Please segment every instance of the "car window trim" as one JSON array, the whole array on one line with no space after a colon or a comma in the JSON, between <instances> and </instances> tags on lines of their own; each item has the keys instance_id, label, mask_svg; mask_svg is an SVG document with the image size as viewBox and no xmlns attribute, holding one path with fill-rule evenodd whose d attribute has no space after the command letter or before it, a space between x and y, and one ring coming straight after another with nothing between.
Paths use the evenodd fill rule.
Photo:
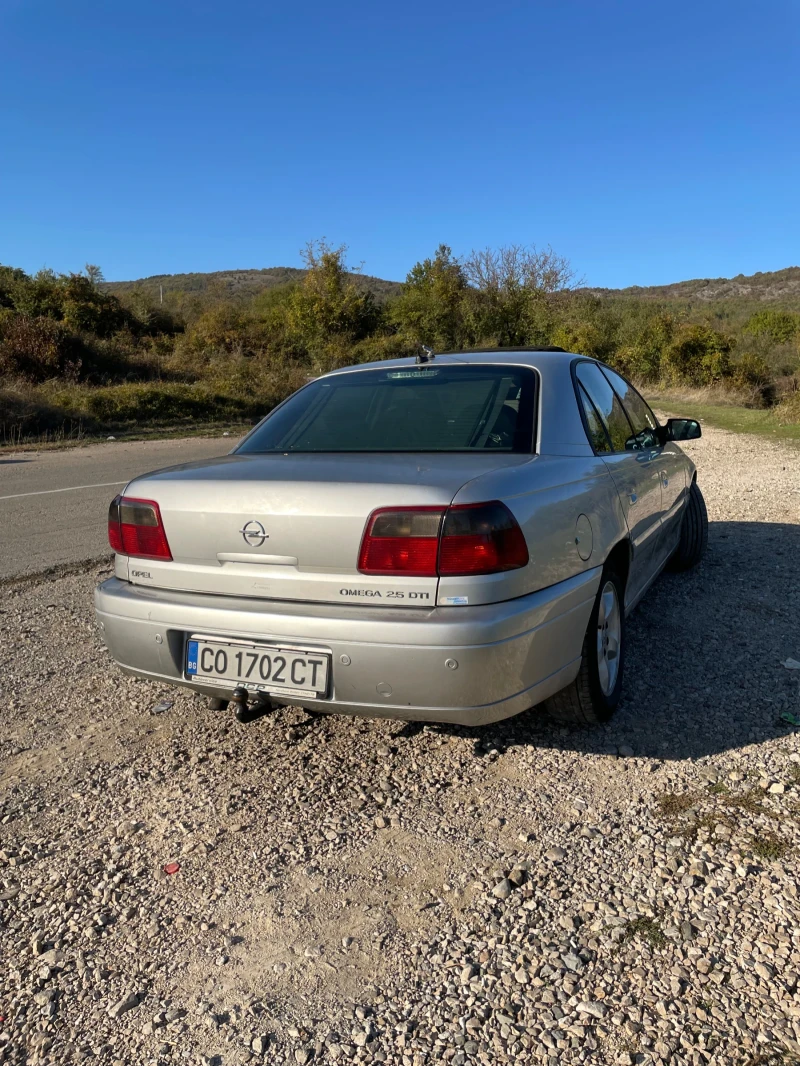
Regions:
<instances>
[{"instance_id":1,"label":"car window trim","mask_svg":"<svg viewBox=\"0 0 800 1066\"><path fill-rule=\"evenodd\" d=\"M525 455L539 455L539 435L541 423L540 410L542 399L542 379L539 368L529 363L493 360L477 362L464 360L448 359L440 364L447 367L476 366L491 368L510 367L531 372L533 379L533 388L529 451L504 451L498 454ZM418 364L414 362L398 363L388 361L385 367L375 363L337 369L311 379L284 399L258 421L229 454L238 454L243 446L267 420L295 396L316 382L324 378L390 368L401 369ZM422 452L418 449L396 449L391 451L369 450L332 451L324 453L292 453L297 454L421 454L433 455L460 454L482 454L482 449L452 449L445 452ZM245 454L283 454L279 452L265 453L240 453Z\"/></svg>"},{"instance_id":2,"label":"car window trim","mask_svg":"<svg viewBox=\"0 0 800 1066\"><path fill-rule=\"evenodd\" d=\"M588 358L580 358L573 360L571 366L571 375L576 393L575 398L587 440L594 454L599 457L607 455L620 455L633 454L629 449L614 450L613 445L608 453L598 453L592 444L584 409L577 391L582 385L577 375L577 369L580 364L584 363L597 366L619 403L631 431L631 436L635 436L632 423L623 403L605 374L602 374L602 365L599 361ZM584 387L584 391L588 397L599 417L609 440L609 444L612 445L609 430L587 390Z\"/></svg>"}]
</instances>

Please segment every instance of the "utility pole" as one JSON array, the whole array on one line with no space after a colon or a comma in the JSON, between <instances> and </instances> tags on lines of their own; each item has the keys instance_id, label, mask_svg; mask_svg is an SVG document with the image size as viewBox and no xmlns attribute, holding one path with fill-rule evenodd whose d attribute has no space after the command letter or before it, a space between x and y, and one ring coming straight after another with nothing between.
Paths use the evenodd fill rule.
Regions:
<instances>
[{"instance_id":1,"label":"utility pole","mask_svg":"<svg viewBox=\"0 0 800 1066\"><path fill-rule=\"evenodd\" d=\"M160 285L160 302L162 306L163 304L163 285Z\"/></svg>"}]
</instances>

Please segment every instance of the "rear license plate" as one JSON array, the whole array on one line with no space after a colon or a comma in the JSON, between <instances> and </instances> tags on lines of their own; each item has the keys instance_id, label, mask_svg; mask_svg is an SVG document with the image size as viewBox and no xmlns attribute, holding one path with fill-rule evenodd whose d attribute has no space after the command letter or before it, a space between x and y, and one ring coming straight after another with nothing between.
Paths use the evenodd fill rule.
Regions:
<instances>
[{"instance_id":1,"label":"rear license plate","mask_svg":"<svg viewBox=\"0 0 800 1066\"><path fill-rule=\"evenodd\" d=\"M319 698L327 695L330 669L330 655L301 649L239 641L219 641L193 635L187 642L186 659L186 677L222 687L236 687L240 685L253 691Z\"/></svg>"}]
</instances>

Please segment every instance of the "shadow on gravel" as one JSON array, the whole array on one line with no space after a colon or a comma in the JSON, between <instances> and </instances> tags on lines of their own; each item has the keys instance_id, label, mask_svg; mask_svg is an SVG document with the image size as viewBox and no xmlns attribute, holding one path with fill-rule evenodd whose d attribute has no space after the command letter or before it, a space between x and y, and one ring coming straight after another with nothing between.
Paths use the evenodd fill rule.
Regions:
<instances>
[{"instance_id":1,"label":"shadow on gravel","mask_svg":"<svg viewBox=\"0 0 800 1066\"><path fill-rule=\"evenodd\" d=\"M31 462L33 460L27 459L0 459L0 465L7 465Z\"/></svg>"},{"instance_id":2,"label":"shadow on gravel","mask_svg":"<svg viewBox=\"0 0 800 1066\"><path fill-rule=\"evenodd\" d=\"M719 522L710 524L708 552L699 568L682 574L665 573L628 620L628 649L622 702L612 723L591 730L566 727L547 718L541 708L480 730L436 728L474 737L477 750L525 745L600 754L616 754L619 747L631 747L635 756L666 760L696 759L785 735L793 729L778 717L787 710L800 716L800 671L788 670L780 664L789 657L800 660L800 525L750 522Z\"/></svg>"}]
</instances>

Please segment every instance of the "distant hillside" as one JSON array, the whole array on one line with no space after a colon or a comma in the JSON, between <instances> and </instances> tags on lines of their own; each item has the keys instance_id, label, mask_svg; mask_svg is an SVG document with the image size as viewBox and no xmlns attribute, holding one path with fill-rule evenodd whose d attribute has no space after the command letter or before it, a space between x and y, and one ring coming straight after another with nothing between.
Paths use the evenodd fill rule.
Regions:
<instances>
[{"instance_id":1,"label":"distant hillside","mask_svg":"<svg viewBox=\"0 0 800 1066\"><path fill-rule=\"evenodd\" d=\"M751 276L739 275L731 279L722 278L689 280L660 286L633 286L621 289L589 288L582 290L600 295L633 297L656 300L682 300L710 302L730 300L800 302L800 267L789 267L780 271L768 272L758 272Z\"/></svg>"},{"instance_id":2,"label":"distant hillside","mask_svg":"<svg viewBox=\"0 0 800 1066\"><path fill-rule=\"evenodd\" d=\"M229 297L250 298L264 291L298 282L307 272L303 269L284 267L232 270L205 273L193 273L158 275L132 281L105 282L104 287L109 291L119 294L137 289L157 299L162 286L165 295L174 291L195 296L211 295L222 298ZM354 280L368 289L381 301L400 292L400 283L359 274L352 274Z\"/></svg>"},{"instance_id":3,"label":"distant hillside","mask_svg":"<svg viewBox=\"0 0 800 1066\"><path fill-rule=\"evenodd\" d=\"M657 301L686 301L696 304L724 302L747 304L758 302L779 302L785 306L800 307L800 267L789 267L775 272L758 272L752 276L738 275L734 278L697 279L656 286L635 286L619 289L585 287L583 292L612 297L626 297ZM299 281L305 275L305 270L291 267L231 270L206 273L190 273L153 276L137 280L103 283L106 290L120 294L137 289L156 299L162 286L165 295L175 292L200 297L208 295L220 298L236 297L247 299L261 292ZM354 273L354 279L368 288L381 302L400 293L402 283Z\"/></svg>"}]
</instances>

